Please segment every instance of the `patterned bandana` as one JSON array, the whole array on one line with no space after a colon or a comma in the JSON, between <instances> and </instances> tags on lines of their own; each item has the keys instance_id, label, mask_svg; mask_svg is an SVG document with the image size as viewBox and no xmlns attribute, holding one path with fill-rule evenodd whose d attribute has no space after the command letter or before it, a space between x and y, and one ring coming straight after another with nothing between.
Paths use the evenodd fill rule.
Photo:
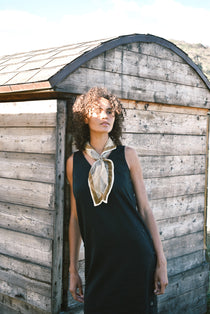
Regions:
<instances>
[{"instance_id":1,"label":"patterned bandana","mask_svg":"<svg viewBox=\"0 0 210 314\"><path fill-rule=\"evenodd\" d=\"M97 153L93 147L88 143L86 144L85 149L85 153L93 159L95 160L89 172L88 183L91 195L93 200L94 206L99 206L102 202L107 203L108 201L108 197L111 191L113 185L114 179L114 165L111 159L106 159L112 150L117 149L110 137L105 146L101 155Z\"/></svg>"}]
</instances>

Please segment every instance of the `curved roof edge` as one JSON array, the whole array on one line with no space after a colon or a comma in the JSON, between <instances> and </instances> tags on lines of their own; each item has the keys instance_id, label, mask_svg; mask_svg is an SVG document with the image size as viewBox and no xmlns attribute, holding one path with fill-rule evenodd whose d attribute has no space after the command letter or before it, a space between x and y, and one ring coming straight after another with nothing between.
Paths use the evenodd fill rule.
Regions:
<instances>
[{"instance_id":1,"label":"curved roof edge","mask_svg":"<svg viewBox=\"0 0 210 314\"><path fill-rule=\"evenodd\" d=\"M179 56L188 64L193 68L203 81L210 91L210 82L201 70L191 59L186 53L171 42L163 38L154 35L148 34L132 34L130 35L125 35L114 38L101 43L99 46L88 51L68 64L61 70L54 75L49 79L51 86L55 86L59 83L63 81L67 76L77 69L86 62L108 50L113 49L121 45L126 44L137 42L151 43L155 43L160 45L171 50Z\"/></svg>"}]
</instances>

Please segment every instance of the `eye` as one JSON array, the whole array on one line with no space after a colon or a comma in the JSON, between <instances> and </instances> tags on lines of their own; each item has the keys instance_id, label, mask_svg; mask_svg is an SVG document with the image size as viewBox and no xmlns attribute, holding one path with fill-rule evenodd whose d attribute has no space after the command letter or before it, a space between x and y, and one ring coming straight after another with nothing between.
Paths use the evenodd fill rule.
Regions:
<instances>
[{"instance_id":1,"label":"eye","mask_svg":"<svg viewBox=\"0 0 210 314\"><path fill-rule=\"evenodd\" d=\"M107 112L108 115L114 115L114 111L112 109L108 109Z\"/></svg>"}]
</instances>

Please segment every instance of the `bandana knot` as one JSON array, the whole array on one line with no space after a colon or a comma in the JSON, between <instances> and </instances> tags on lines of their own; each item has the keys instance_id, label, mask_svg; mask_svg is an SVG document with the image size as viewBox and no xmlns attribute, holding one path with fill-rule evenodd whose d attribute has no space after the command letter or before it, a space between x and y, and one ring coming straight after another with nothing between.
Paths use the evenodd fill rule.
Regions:
<instances>
[{"instance_id":1,"label":"bandana knot","mask_svg":"<svg viewBox=\"0 0 210 314\"><path fill-rule=\"evenodd\" d=\"M88 178L88 183L90 191L94 206L99 206L102 202L106 203L108 202L108 198L112 188L114 180L114 166L113 161L107 158L112 150L117 149L111 138L109 138L101 154L97 153L93 147L88 142L86 145L84 150L86 154L95 160L95 161L91 167Z\"/></svg>"}]
</instances>

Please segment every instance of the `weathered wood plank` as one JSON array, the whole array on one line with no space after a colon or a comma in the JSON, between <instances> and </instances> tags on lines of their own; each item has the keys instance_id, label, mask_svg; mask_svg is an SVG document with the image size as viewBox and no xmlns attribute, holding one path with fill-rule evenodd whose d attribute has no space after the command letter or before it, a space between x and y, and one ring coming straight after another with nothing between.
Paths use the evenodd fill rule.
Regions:
<instances>
[{"instance_id":1,"label":"weathered wood plank","mask_svg":"<svg viewBox=\"0 0 210 314\"><path fill-rule=\"evenodd\" d=\"M49 284L51 283L51 268L49 267L44 266L32 263L24 260L18 259L4 255L0 254L0 269L5 269L13 273L15 275L13 276L18 276L31 279L32 280L36 280L37 282Z\"/></svg>"},{"instance_id":2,"label":"weathered wood plank","mask_svg":"<svg viewBox=\"0 0 210 314\"><path fill-rule=\"evenodd\" d=\"M140 161L143 173L144 178L160 177L175 176L182 175L205 174L206 155L191 155L189 156L140 156Z\"/></svg>"},{"instance_id":3,"label":"weathered wood plank","mask_svg":"<svg viewBox=\"0 0 210 314\"><path fill-rule=\"evenodd\" d=\"M133 110L127 109L126 111L123 131L130 133L151 133L172 134L195 135L205 135L207 131L207 116L200 116L184 114L180 114L164 112L147 111Z\"/></svg>"},{"instance_id":4,"label":"weathered wood plank","mask_svg":"<svg viewBox=\"0 0 210 314\"><path fill-rule=\"evenodd\" d=\"M204 211L205 197L204 193L200 194L190 195L177 196L170 198L165 198L154 200L150 200L150 205L153 211L156 221L160 220L184 215L189 214L203 213Z\"/></svg>"},{"instance_id":5,"label":"weathered wood plank","mask_svg":"<svg viewBox=\"0 0 210 314\"><path fill-rule=\"evenodd\" d=\"M1 131L0 140L0 151L22 152L37 153L54 154L56 145L55 140L55 128L1 128L0 133Z\"/></svg>"},{"instance_id":6,"label":"weathered wood plank","mask_svg":"<svg viewBox=\"0 0 210 314\"><path fill-rule=\"evenodd\" d=\"M17 311L11 308L7 308L9 307L5 305L0 302L0 306L1 314L8 314L9 311L9 314L17 314Z\"/></svg>"},{"instance_id":7,"label":"weathered wood plank","mask_svg":"<svg viewBox=\"0 0 210 314\"><path fill-rule=\"evenodd\" d=\"M7 281L2 281L0 278L0 292L5 295L15 298L19 298L24 301L28 304L30 304L46 311L50 311L51 309L51 298L46 296L41 295L35 292L29 290L25 291L26 290Z\"/></svg>"},{"instance_id":8,"label":"weathered wood plank","mask_svg":"<svg viewBox=\"0 0 210 314\"><path fill-rule=\"evenodd\" d=\"M164 250L166 257L171 259L177 257L179 257L185 255L204 249L204 235L203 231L199 232L174 238L168 240L162 241Z\"/></svg>"},{"instance_id":9,"label":"weathered wood plank","mask_svg":"<svg viewBox=\"0 0 210 314\"><path fill-rule=\"evenodd\" d=\"M184 272L170 277L170 285L168 285L167 289L167 293L161 296L161 301L163 302L167 300L172 296L176 295L177 296L182 295L187 292L192 290L196 291L196 289L197 289L204 286L208 287L209 266L206 262L198 267L190 269L190 270Z\"/></svg>"},{"instance_id":10,"label":"weathered wood plank","mask_svg":"<svg viewBox=\"0 0 210 314\"><path fill-rule=\"evenodd\" d=\"M167 135L161 134L134 134L124 133L122 137L123 143L136 149L139 156L155 156L166 155L173 156L201 155L205 155L206 151L206 137L204 136Z\"/></svg>"},{"instance_id":11,"label":"weathered wood plank","mask_svg":"<svg viewBox=\"0 0 210 314\"><path fill-rule=\"evenodd\" d=\"M132 51L120 48L112 49L101 55L97 57L92 59L80 67L98 70L118 73L126 75L135 76L145 78L149 78L163 81L167 81L175 83L205 88L205 86L203 82L188 64L179 62L172 60L161 58L157 56L153 55L143 54L138 51Z\"/></svg>"},{"instance_id":12,"label":"weathered wood plank","mask_svg":"<svg viewBox=\"0 0 210 314\"><path fill-rule=\"evenodd\" d=\"M0 152L0 177L16 179L22 180L26 180L44 182L55 183L55 157L54 155L18 153L4 152Z\"/></svg>"},{"instance_id":13,"label":"weathered wood plank","mask_svg":"<svg viewBox=\"0 0 210 314\"><path fill-rule=\"evenodd\" d=\"M177 105L195 107L209 108L210 104L210 98L209 91L205 88L198 88L185 85L175 84L171 82L158 81L149 79L139 78L131 76L123 75L121 78L121 82L123 87L121 91L117 91L120 98L132 99L136 100L147 101ZM105 86L109 86L108 82L111 78L110 75L105 76ZM112 78L116 81L116 77Z\"/></svg>"},{"instance_id":14,"label":"weathered wood plank","mask_svg":"<svg viewBox=\"0 0 210 314\"><path fill-rule=\"evenodd\" d=\"M74 93L84 93L93 86L106 87L111 92L120 98L129 99L140 101L144 101L177 105L193 107L210 108L210 92L205 88L198 88L190 86L178 84L134 76L127 75L85 68L81 67L75 71L60 84L58 85L58 89L64 89L69 92Z\"/></svg>"},{"instance_id":15,"label":"weathered wood plank","mask_svg":"<svg viewBox=\"0 0 210 314\"><path fill-rule=\"evenodd\" d=\"M185 63L185 62L181 57L176 54L171 50L164 47L158 44L154 43L149 43L138 42L134 43L130 43L126 45L123 45L122 48L131 51L138 52L143 54L152 56L157 57L161 59L175 61L173 62Z\"/></svg>"},{"instance_id":16,"label":"weathered wood plank","mask_svg":"<svg viewBox=\"0 0 210 314\"><path fill-rule=\"evenodd\" d=\"M168 276L172 276L180 273L184 273L184 272L196 267L198 267L206 261L205 252L205 250L201 250L186 255L180 256L176 258L170 259L167 260L167 266Z\"/></svg>"},{"instance_id":17,"label":"weathered wood plank","mask_svg":"<svg viewBox=\"0 0 210 314\"><path fill-rule=\"evenodd\" d=\"M46 239L38 237L9 230L0 228L0 253L11 256L11 257L18 258L38 264L49 267L51 267L52 263L52 242L50 239Z\"/></svg>"},{"instance_id":18,"label":"weathered wood plank","mask_svg":"<svg viewBox=\"0 0 210 314\"><path fill-rule=\"evenodd\" d=\"M10 270L8 269L3 269L1 266L0 273L0 291L1 293L5 293L4 289L5 283L5 282L11 287L21 288L24 292L23 299L27 299L27 295L28 293L32 293L34 292L46 297L50 298L51 296L51 284L40 282L36 280L32 280L29 278L15 274ZM15 296L15 294L10 294L11 297Z\"/></svg>"},{"instance_id":19,"label":"weathered wood plank","mask_svg":"<svg viewBox=\"0 0 210 314\"><path fill-rule=\"evenodd\" d=\"M158 221L158 227L160 234L162 240L164 240L182 236L186 234L190 234L196 232L203 231L204 227L204 214L202 213L198 213L194 214L182 216L171 218L164 220Z\"/></svg>"},{"instance_id":20,"label":"weathered wood plank","mask_svg":"<svg viewBox=\"0 0 210 314\"><path fill-rule=\"evenodd\" d=\"M56 125L56 112L51 112L47 113L29 113L9 114L0 114L0 127L55 127ZM31 104L28 106L32 106L32 102Z\"/></svg>"},{"instance_id":21,"label":"weathered wood plank","mask_svg":"<svg viewBox=\"0 0 210 314\"><path fill-rule=\"evenodd\" d=\"M201 87L205 88L205 84L201 79L195 72L188 64L179 62L172 60L164 59L159 57L160 54L156 55L142 54L138 52L122 50L121 60L123 61L122 73L128 75L139 76L139 77L155 79L163 81L167 81L179 84L188 85L197 87ZM109 56L112 58L114 56Z\"/></svg>"},{"instance_id":22,"label":"weathered wood plank","mask_svg":"<svg viewBox=\"0 0 210 314\"><path fill-rule=\"evenodd\" d=\"M173 106L166 104L162 103L160 104L152 102L148 102L138 101L126 99L122 99L120 100L124 109L130 109L144 111L169 112L167 113L183 114L201 116L205 116L208 114L208 110L203 108L195 108L191 107L177 106L173 105Z\"/></svg>"},{"instance_id":23,"label":"weathered wood plank","mask_svg":"<svg viewBox=\"0 0 210 314\"><path fill-rule=\"evenodd\" d=\"M15 179L24 180L55 183L55 155L36 154L18 153L4 152L0 152L0 165L1 163L0 172L0 177Z\"/></svg>"},{"instance_id":24,"label":"weathered wood plank","mask_svg":"<svg viewBox=\"0 0 210 314\"><path fill-rule=\"evenodd\" d=\"M32 114L37 113L41 115L47 113L53 113L57 112L57 100L55 99L48 99L46 100L41 100L25 101L9 102L3 103L5 102L0 102L0 114L11 114L11 113L15 115L20 113L25 114Z\"/></svg>"},{"instance_id":25,"label":"weathered wood plank","mask_svg":"<svg viewBox=\"0 0 210 314\"><path fill-rule=\"evenodd\" d=\"M19 313L24 314L50 314L51 312L52 311L48 311L42 310L28 303L27 303L20 299L10 297L6 295L0 293L0 306L1 314L15 314Z\"/></svg>"},{"instance_id":26,"label":"weathered wood plank","mask_svg":"<svg viewBox=\"0 0 210 314\"><path fill-rule=\"evenodd\" d=\"M35 208L24 206L4 203L0 202L0 227L12 230L30 234L39 236L47 238L53 239L53 223L54 215L52 211L43 210Z\"/></svg>"},{"instance_id":27,"label":"weathered wood plank","mask_svg":"<svg viewBox=\"0 0 210 314\"><path fill-rule=\"evenodd\" d=\"M177 296L176 294L169 299L164 302L160 302L158 299L158 313L161 314L175 314L179 313L194 314L205 314L207 309L207 304L206 295L207 291L206 286L202 286L204 287L199 287L198 289L192 290L182 295Z\"/></svg>"},{"instance_id":28,"label":"weathered wood plank","mask_svg":"<svg viewBox=\"0 0 210 314\"><path fill-rule=\"evenodd\" d=\"M1 202L5 202L22 205L30 206L38 208L54 210L54 185L52 184L36 182L16 180L3 178L0 178L0 198Z\"/></svg>"},{"instance_id":29,"label":"weathered wood plank","mask_svg":"<svg viewBox=\"0 0 210 314\"><path fill-rule=\"evenodd\" d=\"M199 175L184 176L168 177L158 178L146 179L144 180L148 196L150 200L153 199L157 199L166 198L184 195L203 193L205 192L205 176L206 175L203 174Z\"/></svg>"}]
</instances>

